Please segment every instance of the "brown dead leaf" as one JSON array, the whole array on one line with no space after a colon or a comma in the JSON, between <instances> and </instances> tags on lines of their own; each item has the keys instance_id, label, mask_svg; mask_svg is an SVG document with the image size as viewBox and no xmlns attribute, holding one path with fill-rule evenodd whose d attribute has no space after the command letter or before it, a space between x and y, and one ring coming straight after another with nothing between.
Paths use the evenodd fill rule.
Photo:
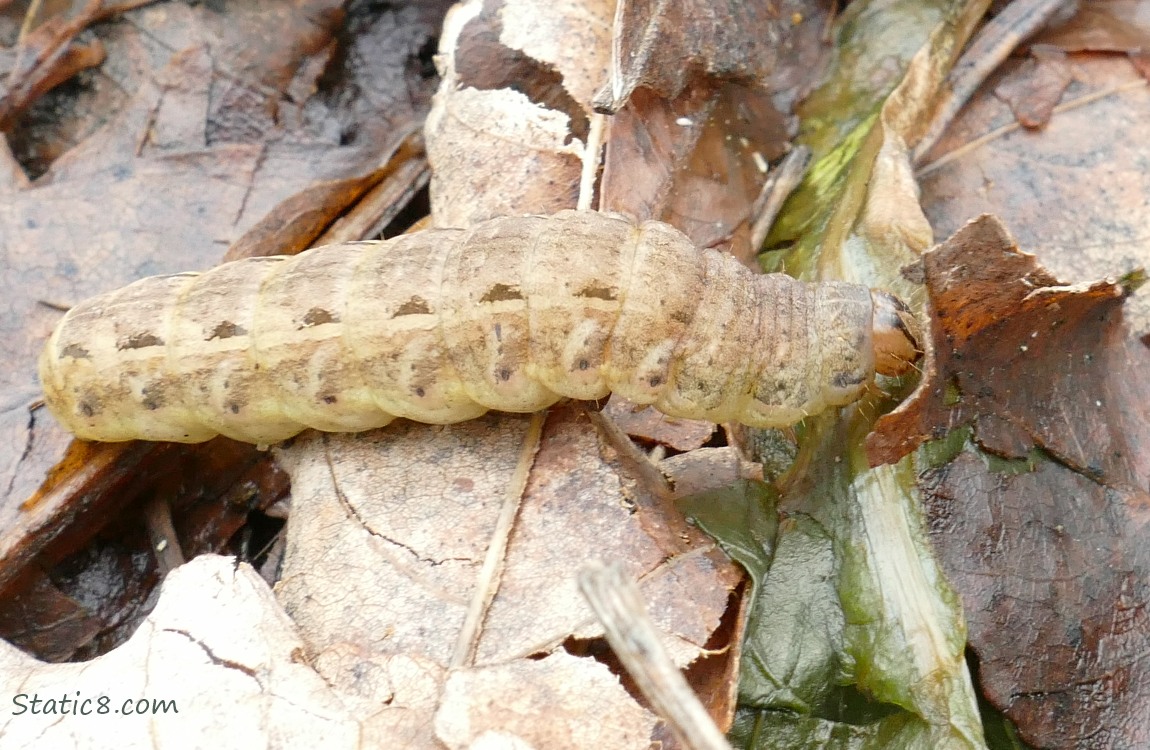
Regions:
<instances>
[{"instance_id":1,"label":"brown dead leaf","mask_svg":"<svg viewBox=\"0 0 1150 750\"><path fill-rule=\"evenodd\" d=\"M1150 49L1150 15L1145 4L1139 0L1092 0L1078 3L1076 13L1040 33L1031 43L1056 46L1067 52L1091 51L1137 53Z\"/></svg>"},{"instance_id":2,"label":"brown dead leaf","mask_svg":"<svg viewBox=\"0 0 1150 750\"><path fill-rule=\"evenodd\" d=\"M699 247L725 247L746 264L754 267L757 248L750 246L751 210L767 176L768 164L784 155L789 135L786 122L765 92L745 85L715 83L710 86L698 85L684 91L678 99L666 100L646 89L635 90L626 106L610 120L606 162L600 192L602 210L624 213L638 220L659 219L680 227Z\"/></svg>"},{"instance_id":3,"label":"brown dead leaf","mask_svg":"<svg viewBox=\"0 0 1150 750\"><path fill-rule=\"evenodd\" d=\"M1065 286L1018 248L997 219L984 215L922 258L931 303L934 357L917 392L895 412L881 419L867 442L872 461L893 460L928 438L953 441L971 435L967 446L935 449L936 463L920 475L933 541L952 583L961 593L969 626L969 644L979 658L979 680L987 697L1013 721L1026 741L1040 747L1139 747L1150 734L1144 707L1150 699L1150 675L1141 656L1150 645L1148 533L1150 529L1150 413L1150 385L1143 375L1150 367L1150 351L1127 335L1121 316L1126 289L1111 281Z\"/></svg>"},{"instance_id":4,"label":"brown dead leaf","mask_svg":"<svg viewBox=\"0 0 1150 750\"><path fill-rule=\"evenodd\" d=\"M648 748L657 723L654 716L633 702L614 675L602 664L558 652L537 661L518 660L505 664L453 672L444 686L443 698L435 720L435 735L449 748L512 748L636 748Z\"/></svg>"},{"instance_id":5,"label":"brown dead leaf","mask_svg":"<svg viewBox=\"0 0 1150 750\"><path fill-rule=\"evenodd\" d=\"M54 660L86 658L105 652L131 635L154 603L151 593L161 577L143 516L144 505L159 501L174 517L176 537L168 541L187 557L220 550L249 519L249 513L259 511L287 491L287 477L249 446L220 439L209 446L190 451L170 444L98 444L75 441L42 492L23 506L13 504L0 519L0 591L0 633L11 642L42 658Z\"/></svg>"},{"instance_id":6,"label":"brown dead leaf","mask_svg":"<svg viewBox=\"0 0 1150 750\"><path fill-rule=\"evenodd\" d=\"M660 462L659 467L671 484L676 498L685 498L733 486L744 480L763 481L763 466L747 459L735 447L726 446L715 448L701 448L667 458Z\"/></svg>"},{"instance_id":7,"label":"brown dead leaf","mask_svg":"<svg viewBox=\"0 0 1150 750\"><path fill-rule=\"evenodd\" d=\"M615 20L617 36L622 40L612 67L612 83L598 95L611 101L607 153L600 191L600 209L623 213L639 220L660 219L681 228L698 246L724 248L751 267L759 250L751 241L752 208L767 177L767 167L786 153L795 122L786 116L797 93L813 84L824 48L820 41L825 9L813 10L809 4L786 1L770 8L727 5L621 3ZM738 50L746 50L754 58L738 59ZM777 58L785 50L785 62Z\"/></svg>"},{"instance_id":8,"label":"brown dead leaf","mask_svg":"<svg viewBox=\"0 0 1150 750\"><path fill-rule=\"evenodd\" d=\"M1048 45L1033 45L1030 50L1031 57L1000 82L994 91L995 95L1009 104L1020 124L1028 128L1040 128L1049 121L1054 106L1058 104L1065 90L1072 80L1072 73L1063 51Z\"/></svg>"},{"instance_id":9,"label":"brown dead leaf","mask_svg":"<svg viewBox=\"0 0 1150 750\"><path fill-rule=\"evenodd\" d=\"M613 396L602 412L615 423L627 434L638 439L663 445L678 451L692 451L704 445L715 433L716 425L710 422L669 417L648 406L639 406L625 399Z\"/></svg>"},{"instance_id":10,"label":"brown dead leaf","mask_svg":"<svg viewBox=\"0 0 1150 750\"><path fill-rule=\"evenodd\" d=\"M1033 447L1041 448L1069 467L1112 486L1145 487L1150 481L1150 422L1129 411L1150 400L1144 379L1138 377L1139 367L1150 364L1150 354L1126 343L1120 312L1126 289L1112 280L1066 287L1038 265L1034 256L1021 252L996 218L983 215L922 257L931 303L931 337L935 344L934 356L917 391L894 412L882 418L868 439L868 453L873 463L894 461L929 438L939 438L963 425L973 424L976 443L992 453L1009 458L1024 458Z\"/></svg>"},{"instance_id":11,"label":"brown dead leaf","mask_svg":"<svg viewBox=\"0 0 1150 750\"><path fill-rule=\"evenodd\" d=\"M23 111L45 93L82 70L100 65L105 60L105 50L99 39L87 43L77 40L78 35L91 25L137 5L147 4L153 0L143 0L133 3L105 3L100 0L89 0L75 14L50 16L26 34L22 33L12 48L0 50L0 74L4 82L0 87L0 131L8 131ZM34 6L27 11L33 13Z\"/></svg>"},{"instance_id":12,"label":"brown dead leaf","mask_svg":"<svg viewBox=\"0 0 1150 750\"><path fill-rule=\"evenodd\" d=\"M777 68L780 52L786 48L777 41L787 36L798 14L798 22L816 30L820 28L821 15L816 12L813 19L802 15L813 11L809 3L750 4L744 3L712 3L699 0L688 2L660 1L651 3L621 1L616 11L610 80L595 97L595 109L613 114L623 107L636 88L645 87L667 100L676 100L694 78L717 80L763 80Z\"/></svg>"},{"instance_id":13,"label":"brown dead leaf","mask_svg":"<svg viewBox=\"0 0 1150 750\"><path fill-rule=\"evenodd\" d=\"M1107 273L1116 276L1150 264L1150 214L1144 209L1150 199L1150 173L1138 166L1150 158L1150 139L1127 136L1140 132L1150 109L1150 88L1124 55L1073 54L1068 57L1076 75L1049 123L1039 134L1020 131L1008 106L993 94L993 81L979 92L928 157L920 174L923 209L939 237L949 236L973 216L991 212L1002 219L1023 248L1036 254L1053 274L1067 283L1089 282ZM1150 332L1150 298L1144 290L1135 293L1124 314L1138 336Z\"/></svg>"},{"instance_id":14,"label":"brown dead leaf","mask_svg":"<svg viewBox=\"0 0 1150 750\"><path fill-rule=\"evenodd\" d=\"M462 227L495 216L554 212L575 206L587 135L589 104L573 97L586 94L588 78L595 74L597 59L610 47L605 21L593 15L600 5L568 5L543 11L526 2L508 4L470 0L454 7L445 22L438 61L443 80L425 126L429 160L433 169L430 186L435 226ZM585 70L564 64L565 72L580 76L567 83L557 72L558 57L541 61L507 45L517 43L532 48L565 49L565 62L582 55L589 61ZM540 12L551 18L545 27L535 25ZM532 25L532 44L528 44L522 29ZM578 25L584 32L571 39L568 29Z\"/></svg>"},{"instance_id":15,"label":"brown dead leaf","mask_svg":"<svg viewBox=\"0 0 1150 750\"><path fill-rule=\"evenodd\" d=\"M117 650L84 663L45 664L0 641L0 685L13 704L0 721L0 733L6 747L91 747L152 748L158 745L185 746L193 736L197 745L234 748L238 742L289 748L331 747L352 750L368 739L378 746L396 746L397 737L372 726L368 702L334 692L300 657L304 645L265 584L251 568L221 557L204 556L181 567L166 580L157 606L130 639Z\"/></svg>"},{"instance_id":16,"label":"brown dead leaf","mask_svg":"<svg viewBox=\"0 0 1150 750\"><path fill-rule=\"evenodd\" d=\"M310 434L281 451L293 481L293 520L289 527L289 555L277 593L295 622L299 624L321 670L334 685L363 671L324 673L325 652L353 643L365 664L403 656L429 660L445 678L505 495L512 482L528 418L495 415L447 427L404 424L357 436ZM557 410L549 419L516 520L495 598L486 614L475 654L476 667L510 666L542 654L561 652L568 639L594 639L602 633L578 593L573 573L580 561L593 558L623 559L643 580L643 589L675 659L684 666L698 658L726 608L728 596L741 577L715 546L673 510L652 466L623 438L594 429L582 409ZM598 689L579 681L545 700L551 705L581 705L583 689ZM501 730L529 737L536 714L498 725ZM621 721L637 708L627 699L610 710ZM434 705L409 707L430 719ZM436 723L448 721L441 705ZM528 703L544 698L521 696Z\"/></svg>"},{"instance_id":17,"label":"brown dead leaf","mask_svg":"<svg viewBox=\"0 0 1150 750\"><path fill-rule=\"evenodd\" d=\"M928 471L920 478L932 541L951 582L961 594L968 625L969 643L978 660L977 679L985 696L1014 722L1023 741L1036 748L1141 748L1150 740L1150 673L1144 656L1150 648L1150 551L1150 499L1144 492L1114 489L1059 464L1041 459L1033 472L996 471L978 454L967 450L950 463Z\"/></svg>"}]
</instances>

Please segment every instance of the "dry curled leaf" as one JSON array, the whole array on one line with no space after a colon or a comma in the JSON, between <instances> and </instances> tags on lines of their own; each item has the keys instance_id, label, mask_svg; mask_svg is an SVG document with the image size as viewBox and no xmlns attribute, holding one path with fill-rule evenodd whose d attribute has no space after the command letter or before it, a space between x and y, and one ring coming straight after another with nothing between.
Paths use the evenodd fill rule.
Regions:
<instances>
[{"instance_id":1,"label":"dry curled leaf","mask_svg":"<svg viewBox=\"0 0 1150 750\"><path fill-rule=\"evenodd\" d=\"M587 139L589 106L572 95L585 95L586 77L594 77L595 57L609 48L605 19L594 20L597 4L571 4L548 9L549 20L528 43L522 32L524 26L536 27L538 11L526 2L506 3L471 0L453 7L445 22L438 63L443 79L425 126L429 160L433 168L430 186L435 226L464 228L475 222L498 216L549 213L575 206ZM561 65L559 70L576 77L570 82L554 73L553 62L530 57L540 47L577 51L588 60L588 71ZM576 25L583 33L573 36L564 30ZM521 44L528 51L512 49L508 44Z\"/></svg>"},{"instance_id":2,"label":"dry curled leaf","mask_svg":"<svg viewBox=\"0 0 1150 750\"><path fill-rule=\"evenodd\" d=\"M1036 444L1076 470L1126 486L1143 486L1150 469L1131 472L1129 461L1143 462L1134 446L1150 443L1150 423L1124 416L1128 398L1114 398L1126 390L1124 376L1133 364L1128 346L1122 344L1121 327L1102 324L1118 315L1127 288L1111 280L1066 287L1037 265L1034 256L1021 252L996 218L983 215L922 258L932 305L931 335L936 351L918 390L894 412L880 419L868 441L868 454L875 464L895 460L931 437L941 437L962 424L975 424L975 439L994 454L1021 459ZM1109 340L1094 331L1114 330Z\"/></svg>"}]
</instances>

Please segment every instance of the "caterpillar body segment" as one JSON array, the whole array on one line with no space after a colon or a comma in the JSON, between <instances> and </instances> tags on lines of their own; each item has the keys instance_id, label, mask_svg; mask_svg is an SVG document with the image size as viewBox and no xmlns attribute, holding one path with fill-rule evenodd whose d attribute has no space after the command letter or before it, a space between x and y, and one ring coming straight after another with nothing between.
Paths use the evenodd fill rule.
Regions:
<instances>
[{"instance_id":1,"label":"caterpillar body segment","mask_svg":"<svg viewBox=\"0 0 1150 750\"><path fill-rule=\"evenodd\" d=\"M538 411L564 397L595 400L613 392L675 416L778 427L859 398L877 371L895 375L907 369L920 350L915 318L892 296L844 282L804 283L780 274L756 275L722 253L694 248L685 236L659 221L635 225L620 216L568 210L550 217L500 217L465 230L433 229L382 242L351 243L314 249L296 256L241 260L198 274L152 277L81 303L63 317L43 350L39 367L47 406L79 438L108 441L136 439L199 442L219 434L264 445L285 439L309 427L330 431L358 431L383 426L397 416L432 423L463 422L491 409L516 412Z\"/></svg>"}]
</instances>

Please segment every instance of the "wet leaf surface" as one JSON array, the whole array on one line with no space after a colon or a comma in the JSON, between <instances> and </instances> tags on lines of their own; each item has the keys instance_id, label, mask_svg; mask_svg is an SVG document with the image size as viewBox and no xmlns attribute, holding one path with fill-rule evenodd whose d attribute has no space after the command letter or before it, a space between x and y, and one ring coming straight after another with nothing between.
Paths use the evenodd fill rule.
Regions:
<instances>
[{"instance_id":1,"label":"wet leaf surface","mask_svg":"<svg viewBox=\"0 0 1150 750\"><path fill-rule=\"evenodd\" d=\"M1110 488L1041 455L1026 469L997 464L970 447L945 466L927 471L922 478L926 509L931 518L931 537L951 581L962 595L972 649L978 661L978 681L987 698L1013 721L1022 739L1034 747L1097 748L1142 747L1150 732L1146 710L1150 696L1150 676L1145 657L1150 641L1150 623L1146 615L1150 569L1150 499L1143 492Z\"/></svg>"},{"instance_id":2,"label":"wet leaf surface","mask_svg":"<svg viewBox=\"0 0 1150 750\"><path fill-rule=\"evenodd\" d=\"M918 391L895 412L883 418L867 442L874 460L888 460L931 437L920 482L933 541L950 579L963 597L971 647L978 658L980 683L988 699L1014 722L1025 741L1041 747L1138 747L1150 731L1144 707L1150 699L1150 673L1142 656L1150 644L1150 622L1145 615L1148 598L1150 497L1144 489L1150 484L1150 394L1144 374L1150 366L1150 350L1129 336L1121 314L1128 289L1113 281L1064 286L1017 246L997 219L984 215L923 257L923 270L932 305L934 358Z\"/></svg>"}]
</instances>

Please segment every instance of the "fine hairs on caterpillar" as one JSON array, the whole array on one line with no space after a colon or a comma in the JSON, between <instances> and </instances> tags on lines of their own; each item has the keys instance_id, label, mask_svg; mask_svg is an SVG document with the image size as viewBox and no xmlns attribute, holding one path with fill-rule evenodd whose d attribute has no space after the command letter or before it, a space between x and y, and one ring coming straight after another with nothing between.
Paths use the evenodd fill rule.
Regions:
<instances>
[{"instance_id":1,"label":"fine hairs on caterpillar","mask_svg":"<svg viewBox=\"0 0 1150 750\"><path fill-rule=\"evenodd\" d=\"M695 248L684 234L661 222L634 223L618 215L568 210L553 216L499 217L464 230L432 229L381 242L361 242L317 248L296 256L256 258L225 264L206 272L148 278L76 305L61 319L40 357L40 375L48 407L67 429L84 439L200 442L220 434L261 445L284 440L309 427L329 431L359 431L383 426L398 416L432 424L464 421L489 411L538 411L564 397L591 400L614 392L673 416L784 427L829 407L848 404L861 396L876 374L900 374L910 367L920 351L918 324L903 304L888 294L845 282L804 283L781 274L757 275L722 253Z\"/></svg>"}]
</instances>

